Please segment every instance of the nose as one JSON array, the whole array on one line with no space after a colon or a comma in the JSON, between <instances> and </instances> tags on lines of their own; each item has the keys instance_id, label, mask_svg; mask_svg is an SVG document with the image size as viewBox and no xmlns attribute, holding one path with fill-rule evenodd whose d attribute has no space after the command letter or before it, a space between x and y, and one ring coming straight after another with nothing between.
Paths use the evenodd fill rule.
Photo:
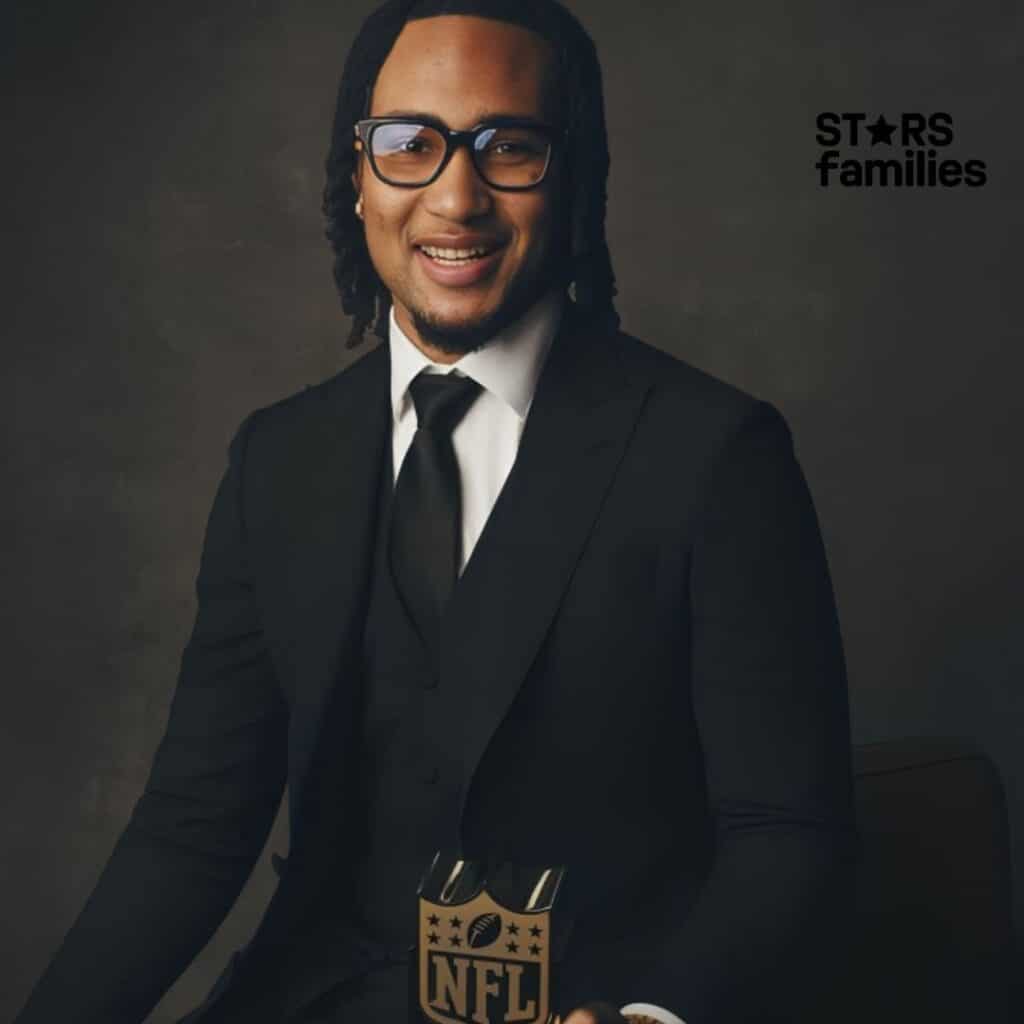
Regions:
<instances>
[{"instance_id":1,"label":"nose","mask_svg":"<svg viewBox=\"0 0 1024 1024\"><path fill-rule=\"evenodd\" d=\"M426 204L428 211L442 218L452 221L467 221L490 213L494 202L492 193L477 171L467 146L460 146L452 155L442 174L427 189Z\"/></svg>"}]
</instances>

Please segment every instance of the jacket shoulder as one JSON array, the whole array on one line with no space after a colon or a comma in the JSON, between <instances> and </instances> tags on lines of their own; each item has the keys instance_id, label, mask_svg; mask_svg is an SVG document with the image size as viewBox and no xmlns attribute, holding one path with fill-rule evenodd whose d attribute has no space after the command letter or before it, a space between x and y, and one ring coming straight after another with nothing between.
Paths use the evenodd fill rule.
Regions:
<instances>
[{"instance_id":1,"label":"jacket shoulder","mask_svg":"<svg viewBox=\"0 0 1024 1024\"><path fill-rule=\"evenodd\" d=\"M304 412L317 410L325 401L344 401L361 394L363 388L376 378L381 377L387 366L387 346L382 343L362 353L350 363L329 377L275 401L257 410L258 415L276 418L286 418L290 416L301 416Z\"/></svg>"},{"instance_id":2,"label":"jacket shoulder","mask_svg":"<svg viewBox=\"0 0 1024 1024\"><path fill-rule=\"evenodd\" d=\"M731 435L752 420L785 421L774 405L650 343L625 332L616 331L612 342L626 370L650 384L649 406L651 414L660 421L670 420L709 439Z\"/></svg>"},{"instance_id":3,"label":"jacket shoulder","mask_svg":"<svg viewBox=\"0 0 1024 1024\"><path fill-rule=\"evenodd\" d=\"M387 378L387 347L382 343L358 356L355 360L328 378L256 409L249 413L239 430L239 434L270 436L284 441L292 436L294 432L319 425L354 406L364 409L373 396L387 394L378 387Z\"/></svg>"}]
</instances>

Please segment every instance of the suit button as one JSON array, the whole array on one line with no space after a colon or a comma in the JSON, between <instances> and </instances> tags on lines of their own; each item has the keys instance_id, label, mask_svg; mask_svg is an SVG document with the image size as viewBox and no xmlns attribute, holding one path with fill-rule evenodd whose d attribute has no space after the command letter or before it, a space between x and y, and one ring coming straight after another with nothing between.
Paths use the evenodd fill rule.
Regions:
<instances>
[{"instance_id":1,"label":"suit button","mask_svg":"<svg viewBox=\"0 0 1024 1024\"><path fill-rule=\"evenodd\" d=\"M429 784L434 784L438 782L440 777L440 773L439 768L435 765L428 765L424 767L422 775L423 782Z\"/></svg>"}]
</instances>

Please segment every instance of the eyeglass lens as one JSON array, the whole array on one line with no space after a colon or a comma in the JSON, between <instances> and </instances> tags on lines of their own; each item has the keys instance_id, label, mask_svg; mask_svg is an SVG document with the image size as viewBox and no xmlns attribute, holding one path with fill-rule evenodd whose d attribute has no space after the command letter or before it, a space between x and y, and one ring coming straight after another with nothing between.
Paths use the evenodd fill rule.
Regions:
<instances>
[{"instance_id":1,"label":"eyeglass lens","mask_svg":"<svg viewBox=\"0 0 1024 1024\"><path fill-rule=\"evenodd\" d=\"M487 182L498 187L525 187L536 184L543 178L548 163L550 142L542 132L526 127L495 127L483 129L476 137L473 156L478 171ZM379 125L372 132L370 150L379 174L388 181L409 185L424 184L432 178L445 158L447 141L441 132L431 126L411 122Z\"/></svg>"}]
</instances>

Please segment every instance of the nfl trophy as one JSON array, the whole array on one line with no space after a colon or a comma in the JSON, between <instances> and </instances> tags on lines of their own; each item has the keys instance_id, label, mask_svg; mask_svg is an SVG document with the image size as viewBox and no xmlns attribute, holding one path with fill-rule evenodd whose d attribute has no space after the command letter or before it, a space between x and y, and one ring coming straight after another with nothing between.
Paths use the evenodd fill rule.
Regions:
<instances>
[{"instance_id":1,"label":"nfl trophy","mask_svg":"<svg viewBox=\"0 0 1024 1024\"><path fill-rule=\"evenodd\" d=\"M418 887L416 958L411 973L410 1019L413 1024L556 1024L557 991L553 970L563 952L572 922L556 903L567 870L563 867L529 867L506 863L463 860L438 851Z\"/></svg>"}]
</instances>

